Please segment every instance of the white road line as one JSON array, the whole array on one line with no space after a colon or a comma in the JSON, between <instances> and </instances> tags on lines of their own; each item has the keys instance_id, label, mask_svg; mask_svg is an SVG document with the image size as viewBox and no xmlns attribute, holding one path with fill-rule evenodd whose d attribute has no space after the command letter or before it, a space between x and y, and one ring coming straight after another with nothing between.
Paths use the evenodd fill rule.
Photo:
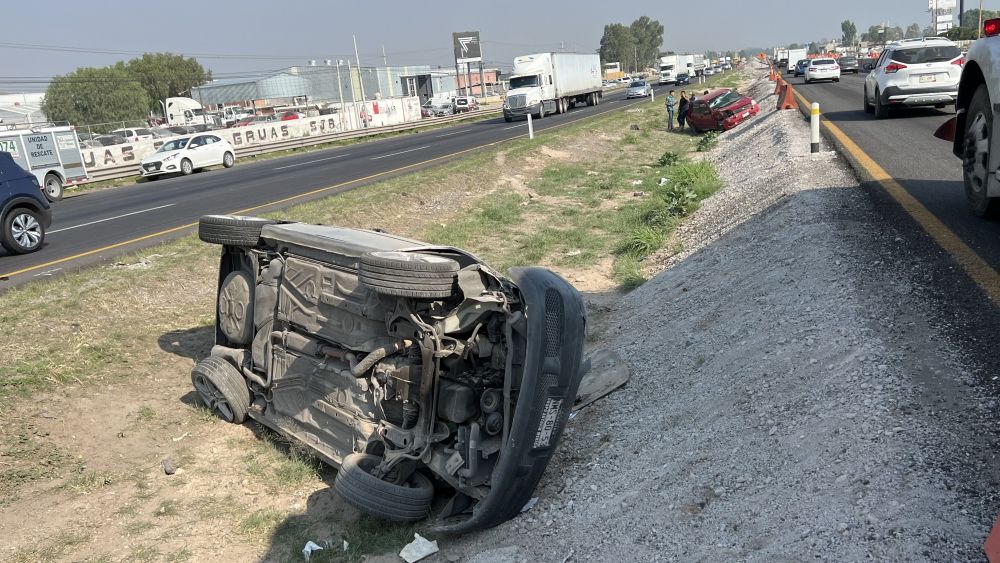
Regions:
<instances>
[{"instance_id":1,"label":"white road line","mask_svg":"<svg viewBox=\"0 0 1000 563\"><path fill-rule=\"evenodd\" d=\"M512 126L506 127L505 126L504 130L508 130L526 126L526 123L522 124L520 124Z\"/></svg>"},{"instance_id":2,"label":"white road line","mask_svg":"<svg viewBox=\"0 0 1000 563\"><path fill-rule=\"evenodd\" d=\"M128 213L116 216L98 220L70 227L54 230L48 232L49 235L70 230L105 222L156 210L167 208L176 205L173 203L164 205L143 210Z\"/></svg>"},{"instance_id":3,"label":"white road line","mask_svg":"<svg viewBox=\"0 0 1000 563\"><path fill-rule=\"evenodd\" d=\"M424 149L429 148L429 144L428 146L423 146L394 153L392 153L371 158L371 160L376 160L385 158L399 155Z\"/></svg>"},{"instance_id":4,"label":"white road line","mask_svg":"<svg viewBox=\"0 0 1000 563\"><path fill-rule=\"evenodd\" d=\"M470 130L461 130L459 131L455 131L447 133L436 135L437 138L445 137L457 134L468 132Z\"/></svg>"},{"instance_id":5,"label":"white road line","mask_svg":"<svg viewBox=\"0 0 1000 563\"><path fill-rule=\"evenodd\" d=\"M278 167L273 168L273 170L279 170L315 163L345 157L350 155L350 153L347 153L334 156L318 159L308 161L289 165Z\"/></svg>"}]
</instances>

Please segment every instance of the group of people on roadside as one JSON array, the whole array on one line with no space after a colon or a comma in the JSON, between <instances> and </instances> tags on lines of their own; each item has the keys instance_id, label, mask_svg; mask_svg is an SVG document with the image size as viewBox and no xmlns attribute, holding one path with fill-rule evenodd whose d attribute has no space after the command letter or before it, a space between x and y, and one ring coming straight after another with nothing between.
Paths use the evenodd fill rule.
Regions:
<instances>
[{"instance_id":1,"label":"group of people on roadside","mask_svg":"<svg viewBox=\"0 0 1000 563\"><path fill-rule=\"evenodd\" d=\"M665 102L668 118L668 130L672 131L675 129L674 125L675 119L680 130L684 130L686 125L686 119L692 103L696 97L693 92L689 98L686 91L681 91L679 100L675 96L675 90L670 90ZM709 91L705 90L703 95L708 95Z\"/></svg>"}]
</instances>

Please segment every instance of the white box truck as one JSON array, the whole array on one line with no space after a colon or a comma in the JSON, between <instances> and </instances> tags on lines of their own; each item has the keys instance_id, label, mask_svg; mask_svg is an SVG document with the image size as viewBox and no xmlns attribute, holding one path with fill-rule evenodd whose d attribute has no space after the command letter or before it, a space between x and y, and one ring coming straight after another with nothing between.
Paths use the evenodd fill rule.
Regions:
<instances>
[{"instance_id":1,"label":"white box truck","mask_svg":"<svg viewBox=\"0 0 1000 563\"><path fill-rule=\"evenodd\" d=\"M509 81L509 89L503 107L505 121L510 122L516 117L526 117L529 113L539 118L552 113L563 113L578 104L595 105L599 103L602 93L601 64L598 54L559 53L540 53L516 57Z\"/></svg>"},{"instance_id":2,"label":"white box truck","mask_svg":"<svg viewBox=\"0 0 1000 563\"><path fill-rule=\"evenodd\" d=\"M701 54L695 54L691 56L693 60L692 64L689 68L691 77L703 75L706 67L705 56Z\"/></svg>"},{"instance_id":3,"label":"white box truck","mask_svg":"<svg viewBox=\"0 0 1000 563\"><path fill-rule=\"evenodd\" d=\"M679 56L675 55L664 56L659 58L659 69L660 73L659 80L659 84L675 84L676 80L677 74L681 72L679 64Z\"/></svg>"},{"instance_id":4,"label":"white box truck","mask_svg":"<svg viewBox=\"0 0 1000 563\"><path fill-rule=\"evenodd\" d=\"M49 201L57 201L62 198L64 186L75 185L87 180L87 172L80 149L79 140L74 128L70 126L60 126L48 127L40 126L27 129L12 129L0 130L0 151L9 153L15 162L36 177Z\"/></svg>"},{"instance_id":5,"label":"white box truck","mask_svg":"<svg viewBox=\"0 0 1000 563\"><path fill-rule=\"evenodd\" d=\"M787 64L786 73L794 73L797 62L807 58L808 53L808 49L789 49L787 52Z\"/></svg>"}]
</instances>

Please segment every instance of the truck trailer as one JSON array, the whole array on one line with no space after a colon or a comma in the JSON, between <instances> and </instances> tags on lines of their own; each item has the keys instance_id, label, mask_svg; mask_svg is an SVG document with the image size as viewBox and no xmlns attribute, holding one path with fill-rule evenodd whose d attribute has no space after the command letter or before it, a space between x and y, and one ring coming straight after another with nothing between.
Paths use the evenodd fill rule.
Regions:
<instances>
[{"instance_id":1,"label":"truck trailer","mask_svg":"<svg viewBox=\"0 0 1000 563\"><path fill-rule=\"evenodd\" d=\"M786 73L794 73L797 62L807 58L808 53L808 49L789 49L787 52L787 66L785 70Z\"/></svg>"},{"instance_id":2,"label":"truck trailer","mask_svg":"<svg viewBox=\"0 0 1000 563\"><path fill-rule=\"evenodd\" d=\"M563 113L576 105L595 105L599 103L602 95L601 62L598 54L560 53L540 53L516 57L509 83L509 89L503 107L505 121L510 122L516 117L526 117L529 113L539 119L550 113Z\"/></svg>"}]
</instances>

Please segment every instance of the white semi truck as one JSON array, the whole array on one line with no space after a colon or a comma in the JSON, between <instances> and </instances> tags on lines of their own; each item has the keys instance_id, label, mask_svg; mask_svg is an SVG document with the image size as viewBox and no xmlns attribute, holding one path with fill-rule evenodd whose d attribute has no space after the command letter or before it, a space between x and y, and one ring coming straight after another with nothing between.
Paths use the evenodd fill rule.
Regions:
<instances>
[{"instance_id":1,"label":"white semi truck","mask_svg":"<svg viewBox=\"0 0 1000 563\"><path fill-rule=\"evenodd\" d=\"M659 80L659 84L676 84L677 74L686 71L686 67L683 71L679 61L680 56L676 55L668 55L659 58L659 69L660 73Z\"/></svg>"},{"instance_id":2,"label":"white semi truck","mask_svg":"<svg viewBox=\"0 0 1000 563\"><path fill-rule=\"evenodd\" d=\"M503 107L505 121L510 122L516 117L526 117L529 113L538 118L554 113L563 113L576 105L595 105L599 103L602 95L601 61L598 54L558 53L540 53L516 57L509 83L509 89Z\"/></svg>"},{"instance_id":3,"label":"white semi truck","mask_svg":"<svg viewBox=\"0 0 1000 563\"><path fill-rule=\"evenodd\" d=\"M162 102L166 123L171 126L190 126L203 131L208 127L220 125L220 120L205 111L201 104L189 97L171 97Z\"/></svg>"}]
</instances>

